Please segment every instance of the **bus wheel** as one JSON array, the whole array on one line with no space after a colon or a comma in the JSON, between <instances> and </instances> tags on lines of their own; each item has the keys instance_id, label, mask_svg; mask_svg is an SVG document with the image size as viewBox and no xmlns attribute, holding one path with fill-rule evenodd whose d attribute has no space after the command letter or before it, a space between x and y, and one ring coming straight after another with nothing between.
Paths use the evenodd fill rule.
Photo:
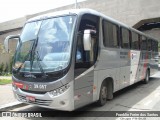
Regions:
<instances>
[{"instance_id":1,"label":"bus wheel","mask_svg":"<svg viewBox=\"0 0 160 120\"><path fill-rule=\"evenodd\" d=\"M143 81L144 84L147 84L149 81L150 73L148 69L146 72L145 79Z\"/></svg>"},{"instance_id":2,"label":"bus wheel","mask_svg":"<svg viewBox=\"0 0 160 120\"><path fill-rule=\"evenodd\" d=\"M100 92L99 99L97 102L99 106L101 106L105 105L105 104L107 100L107 89L106 82L103 82L101 86Z\"/></svg>"}]
</instances>

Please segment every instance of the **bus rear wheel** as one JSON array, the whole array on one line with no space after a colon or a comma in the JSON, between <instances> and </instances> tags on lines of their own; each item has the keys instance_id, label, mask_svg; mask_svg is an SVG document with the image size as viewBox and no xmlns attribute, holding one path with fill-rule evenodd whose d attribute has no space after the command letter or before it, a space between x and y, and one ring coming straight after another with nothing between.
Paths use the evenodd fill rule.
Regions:
<instances>
[{"instance_id":1,"label":"bus rear wheel","mask_svg":"<svg viewBox=\"0 0 160 120\"><path fill-rule=\"evenodd\" d=\"M146 72L145 79L143 81L144 84L147 84L149 81L150 73L148 69Z\"/></svg>"},{"instance_id":2,"label":"bus rear wheel","mask_svg":"<svg viewBox=\"0 0 160 120\"><path fill-rule=\"evenodd\" d=\"M102 106L106 104L107 100L107 89L106 82L103 82L101 86L100 92L99 99L97 102L99 106Z\"/></svg>"}]
</instances>

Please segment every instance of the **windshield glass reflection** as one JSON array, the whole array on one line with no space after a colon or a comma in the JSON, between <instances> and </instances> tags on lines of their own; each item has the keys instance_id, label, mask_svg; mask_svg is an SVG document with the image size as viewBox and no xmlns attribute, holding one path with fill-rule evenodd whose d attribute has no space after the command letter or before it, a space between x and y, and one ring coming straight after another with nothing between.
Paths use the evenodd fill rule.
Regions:
<instances>
[{"instance_id":1,"label":"windshield glass reflection","mask_svg":"<svg viewBox=\"0 0 160 120\"><path fill-rule=\"evenodd\" d=\"M68 66L71 55L70 56L71 50L71 46L72 40L71 38L73 30L73 26L75 21L75 16L63 16L65 17L60 17L48 19L42 21L38 21L29 23L26 24L22 33L21 36L22 43L20 45L18 50L17 51L15 58L14 66L16 69L22 66L20 72L41 72L40 68L42 67L44 72L51 72L61 70L67 67ZM33 53L32 54L28 55L26 59L25 58L26 56L31 50L35 50L31 52ZM31 67L31 60L32 62L32 70ZM35 49L32 49L34 45Z\"/></svg>"}]
</instances>

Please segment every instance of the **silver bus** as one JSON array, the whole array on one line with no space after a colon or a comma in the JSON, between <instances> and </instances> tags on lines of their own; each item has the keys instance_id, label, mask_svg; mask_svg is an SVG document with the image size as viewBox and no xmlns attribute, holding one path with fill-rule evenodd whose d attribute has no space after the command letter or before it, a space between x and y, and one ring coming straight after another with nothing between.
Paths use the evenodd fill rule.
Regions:
<instances>
[{"instance_id":1,"label":"silver bus","mask_svg":"<svg viewBox=\"0 0 160 120\"><path fill-rule=\"evenodd\" d=\"M71 111L91 103L96 102L101 106L105 104L108 99L113 99L113 93L119 90L142 80L144 83L148 83L149 77L155 73L158 69L158 63L157 59L158 53L158 41L132 28L98 12L90 9L77 9L75 10L67 10L43 15L32 18L26 22L20 35L11 35L6 38L4 43L7 53L9 50L8 44L10 40L18 40L13 62L12 76L13 82L13 91L16 99L22 102L47 108L62 110Z\"/></svg>"}]
</instances>

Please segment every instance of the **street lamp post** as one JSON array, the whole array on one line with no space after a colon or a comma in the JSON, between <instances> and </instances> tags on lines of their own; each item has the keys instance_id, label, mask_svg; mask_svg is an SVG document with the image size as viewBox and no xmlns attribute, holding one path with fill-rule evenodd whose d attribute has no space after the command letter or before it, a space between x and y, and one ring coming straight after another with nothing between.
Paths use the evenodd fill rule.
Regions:
<instances>
[{"instance_id":1,"label":"street lamp post","mask_svg":"<svg viewBox=\"0 0 160 120\"><path fill-rule=\"evenodd\" d=\"M75 0L75 9L77 9L77 0Z\"/></svg>"}]
</instances>

